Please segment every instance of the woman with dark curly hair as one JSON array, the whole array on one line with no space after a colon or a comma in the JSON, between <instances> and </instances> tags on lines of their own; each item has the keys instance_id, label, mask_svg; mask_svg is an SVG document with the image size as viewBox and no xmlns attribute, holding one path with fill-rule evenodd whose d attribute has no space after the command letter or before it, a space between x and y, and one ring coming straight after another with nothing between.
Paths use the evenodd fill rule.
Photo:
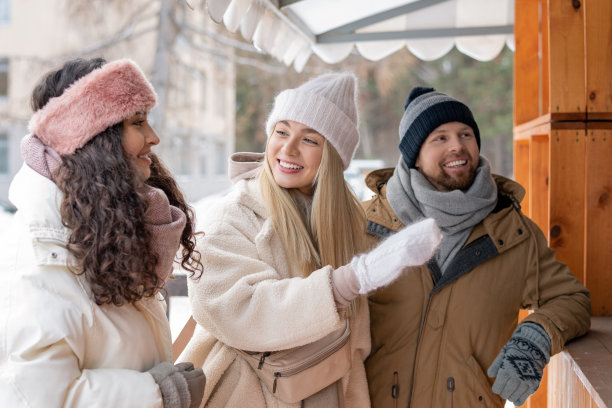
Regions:
<instances>
[{"instance_id":1,"label":"woman with dark curly hair","mask_svg":"<svg viewBox=\"0 0 612 408\"><path fill-rule=\"evenodd\" d=\"M196 250L193 215L175 181L150 149L161 141L147 122L147 113L156 103L156 93L138 66L128 59L109 62L99 59L69 61L60 69L46 75L33 91L32 106L35 112L29 123L30 134L22 140L22 153L25 163L11 184L9 195L18 210L15 217L15 252L11 252L0 275L0 369L3 379L0 383L0 399L8 406L86 406L190 408L199 406L203 394L205 379L201 369L194 369L190 362L173 365L170 330L160 292L171 274L177 251L182 267L196 280L203 270Z\"/></svg>"}]
</instances>

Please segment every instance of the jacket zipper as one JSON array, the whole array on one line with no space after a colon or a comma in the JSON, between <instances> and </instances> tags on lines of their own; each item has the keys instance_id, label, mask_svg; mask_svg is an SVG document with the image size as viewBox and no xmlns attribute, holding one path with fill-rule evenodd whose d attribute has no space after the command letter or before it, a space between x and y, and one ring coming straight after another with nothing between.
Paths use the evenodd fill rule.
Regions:
<instances>
[{"instance_id":1,"label":"jacket zipper","mask_svg":"<svg viewBox=\"0 0 612 408\"><path fill-rule=\"evenodd\" d=\"M452 393L455 391L455 381L453 377L448 377L447 380L446 384L447 388L448 391L451 392L451 408L454 406L454 398Z\"/></svg>"},{"instance_id":2,"label":"jacket zipper","mask_svg":"<svg viewBox=\"0 0 612 408\"><path fill-rule=\"evenodd\" d=\"M429 295L428 301L426 307L424 315L419 332L417 339L417 342L415 352L415 357L413 362L412 373L412 379L408 396L408 408L410 408L414 385L415 379L415 371L420 342L426 320L427 320L428 312L432 296L434 292L432 291Z\"/></svg>"},{"instance_id":3,"label":"jacket zipper","mask_svg":"<svg viewBox=\"0 0 612 408\"><path fill-rule=\"evenodd\" d=\"M293 368L280 371L274 372L273 393L275 393L278 378L284 377L288 377L294 375L311 367L314 366L343 347L349 340L349 335L341 337L337 343L331 346L326 350L316 355L308 361L297 366ZM263 364L260 359L260 367Z\"/></svg>"},{"instance_id":4,"label":"jacket zipper","mask_svg":"<svg viewBox=\"0 0 612 408\"><path fill-rule=\"evenodd\" d=\"M394 383L392 387L391 395L393 400L393 408L397 408L398 401L399 395L399 388L398 373L396 370L393 374L394 379Z\"/></svg>"}]
</instances>

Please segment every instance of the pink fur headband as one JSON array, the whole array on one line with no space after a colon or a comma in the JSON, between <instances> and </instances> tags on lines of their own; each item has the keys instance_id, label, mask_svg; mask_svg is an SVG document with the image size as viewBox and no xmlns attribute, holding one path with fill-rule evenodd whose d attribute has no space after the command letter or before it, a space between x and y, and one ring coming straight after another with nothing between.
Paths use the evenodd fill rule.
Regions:
<instances>
[{"instance_id":1,"label":"pink fur headband","mask_svg":"<svg viewBox=\"0 0 612 408\"><path fill-rule=\"evenodd\" d=\"M36 135L46 145L52 148L61 155L71 154L108 127L116 124L140 111L149 111L156 103L155 91L139 67L128 58L108 63L77 80L64 91L62 95L50 99L47 104L33 115L28 125L29 131Z\"/></svg>"}]
</instances>

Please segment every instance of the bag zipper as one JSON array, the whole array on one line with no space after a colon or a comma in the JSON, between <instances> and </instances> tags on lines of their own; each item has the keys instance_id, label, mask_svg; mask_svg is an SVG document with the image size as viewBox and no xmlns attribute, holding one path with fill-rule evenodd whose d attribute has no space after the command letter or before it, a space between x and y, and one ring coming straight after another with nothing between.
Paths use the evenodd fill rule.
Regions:
<instances>
[{"instance_id":1,"label":"bag zipper","mask_svg":"<svg viewBox=\"0 0 612 408\"><path fill-rule=\"evenodd\" d=\"M293 368L281 371L274 372L273 392L274 394L276 390L277 382L278 378L285 377L289 377L307 369L319 363L320 361L325 359L339 350L349 341L349 335L340 338L338 342L331 347L324 351L318 354L313 358L309 361L301 364ZM260 360L260 365L262 364Z\"/></svg>"},{"instance_id":2,"label":"bag zipper","mask_svg":"<svg viewBox=\"0 0 612 408\"><path fill-rule=\"evenodd\" d=\"M265 363L265 358L271 354L271 352L265 352L261 354L260 360L258 365L258 369L261 370L263 367L264 361Z\"/></svg>"},{"instance_id":3,"label":"bag zipper","mask_svg":"<svg viewBox=\"0 0 612 408\"><path fill-rule=\"evenodd\" d=\"M281 376L280 372L275 372L274 375L275 378L273 384L273 388L272 393L274 394L276 391L277 385L277 381L280 376L281 378Z\"/></svg>"}]
</instances>

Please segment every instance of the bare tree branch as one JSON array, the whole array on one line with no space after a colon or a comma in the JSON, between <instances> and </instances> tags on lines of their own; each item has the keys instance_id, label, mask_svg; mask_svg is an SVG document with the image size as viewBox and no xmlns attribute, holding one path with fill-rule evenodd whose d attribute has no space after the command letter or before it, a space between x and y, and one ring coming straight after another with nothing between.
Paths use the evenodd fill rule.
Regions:
<instances>
[{"instance_id":1,"label":"bare tree branch","mask_svg":"<svg viewBox=\"0 0 612 408\"><path fill-rule=\"evenodd\" d=\"M206 36L211 38L220 44L226 46L244 51L261 55L263 54L253 46L249 44L229 38L214 32L201 27L194 26L184 21L179 21L174 15L174 22L180 29L197 34Z\"/></svg>"},{"instance_id":2,"label":"bare tree branch","mask_svg":"<svg viewBox=\"0 0 612 408\"><path fill-rule=\"evenodd\" d=\"M156 27L149 27L142 30L134 32L129 32L119 33L114 37L96 44L93 44L87 47L64 56L61 58L66 58L71 57L77 55L89 55L108 48L124 41L132 40L137 38L143 35L156 30Z\"/></svg>"},{"instance_id":3,"label":"bare tree branch","mask_svg":"<svg viewBox=\"0 0 612 408\"><path fill-rule=\"evenodd\" d=\"M151 8L152 1L144 1L136 7L132 9L132 11L127 17L126 23L121 27L109 38L81 49L59 56L59 58L68 58L77 55L88 55L110 47L118 43L140 37L140 36L156 29L158 17L157 11L145 12ZM134 31L137 25L148 22L148 21L155 22L152 26L138 31ZM122 4L120 1L116 3ZM81 10L80 6L77 10Z\"/></svg>"},{"instance_id":4,"label":"bare tree branch","mask_svg":"<svg viewBox=\"0 0 612 408\"><path fill-rule=\"evenodd\" d=\"M282 75L287 72L287 68L283 65L274 66L258 60L256 59L234 55L228 55L214 48L208 47L194 43L192 39L187 37L182 37L193 50L203 53L216 56L238 64L250 66L271 74Z\"/></svg>"}]
</instances>

